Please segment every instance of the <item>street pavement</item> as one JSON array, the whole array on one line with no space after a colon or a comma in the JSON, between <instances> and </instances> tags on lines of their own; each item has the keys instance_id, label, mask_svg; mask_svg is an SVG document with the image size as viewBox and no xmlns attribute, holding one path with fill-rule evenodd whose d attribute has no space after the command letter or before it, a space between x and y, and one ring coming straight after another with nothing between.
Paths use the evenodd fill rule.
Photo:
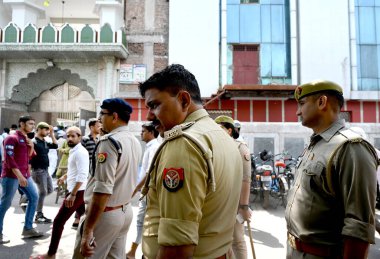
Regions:
<instances>
[{"instance_id":1,"label":"street pavement","mask_svg":"<svg viewBox=\"0 0 380 259\"><path fill-rule=\"evenodd\" d=\"M286 226L284 216L284 208L279 204L277 200L270 199L271 207L266 210L262 209L260 202L252 197L252 201L251 206L253 210L253 214L251 226L254 243L254 247L257 259L285 258L286 254ZM27 259L33 256L46 253L50 242L51 228L52 224L38 224L37 229L45 233L44 237L36 239L21 239L21 235L24 219L24 214L18 206L19 197L16 193L12 206L7 213L4 222L4 229L3 233L8 236L11 240L9 244L0 245L0 259ZM76 231L71 228L74 218L72 217L66 224L59 247L56 258L61 259L67 259L71 258L74 244ZM58 211L62 198L55 205L55 192L46 198L45 202L44 211L45 216L53 219ZM376 233L376 244L370 247L369 259L380 258L380 235ZM129 231L126 248L127 252L136 235L136 223L135 218ZM248 258L253 258L248 235L247 227L245 233L246 242L249 254ZM132 204L135 216L137 212L136 198ZM141 258L141 250L139 246L136 258ZM380 217L380 211L377 211L377 216Z\"/></svg>"}]
</instances>

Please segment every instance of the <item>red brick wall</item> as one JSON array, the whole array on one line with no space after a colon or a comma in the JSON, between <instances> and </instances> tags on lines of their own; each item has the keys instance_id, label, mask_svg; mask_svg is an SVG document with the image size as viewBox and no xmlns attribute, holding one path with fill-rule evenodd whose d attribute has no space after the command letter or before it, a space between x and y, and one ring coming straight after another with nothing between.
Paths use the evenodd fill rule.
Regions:
<instances>
[{"instance_id":1,"label":"red brick wall","mask_svg":"<svg viewBox=\"0 0 380 259\"><path fill-rule=\"evenodd\" d=\"M376 102L363 102L363 122L366 123L376 123Z\"/></svg>"},{"instance_id":2,"label":"red brick wall","mask_svg":"<svg viewBox=\"0 0 380 259\"><path fill-rule=\"evenodd\" d=\"M285 102L284 100L285 117L284 121L287 122L298 122L298 117L296 114L296 113L298 106L296 101L294 100L286 100Z\"/></svg>"},{"instance_id":3,"label":"red brick wall","mask_svg":"<svg viewBox=\"0 0 380 259\"><path fill-rule=\"evenodd\" d=\"M236 113L237 120L242 121L250 121L250 105L251 101L249 100L237 100L237 115Z\"/></svg>"},{"instance_id":4,"label":"red brick wall","mask_svg":"<svg viewBox=\"0 0 380 259\"><path fill-rule=\"evenodd\" d=\"M359 123L361 122L360 113L360 102L358 101L347 101L346 107L347 107L346 111L350 111L351 113L351 122Z\"/></svg>"},{"instance_id":5,"label":"red brick wall","mask_svg":"<svg viewBox=\"0 0 380 259\"><path fill-rule=\"evenodd\" d=\"M256 122L266 122L266 101L264 100L253 100L253 121Z\"/></svg>"},{"instance_id":6,"label":"red brick wall","mask_svg":"<svg viewBox=\"0 0 380 259\"><path fill-rule=\"evenodd\" d=\"M269 119L268 117L269 122L282 122L282 101L280 100L269 100L268 103L268 111Z\"/></svg>"}]
</instances>

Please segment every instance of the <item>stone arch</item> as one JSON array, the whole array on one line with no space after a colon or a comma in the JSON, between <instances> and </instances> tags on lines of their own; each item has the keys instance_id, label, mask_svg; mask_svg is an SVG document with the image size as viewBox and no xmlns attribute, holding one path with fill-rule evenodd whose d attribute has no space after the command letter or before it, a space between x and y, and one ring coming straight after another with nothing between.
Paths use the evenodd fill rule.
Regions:
<instances>
[{"instance_id":1,"label":"stone arch","mask_svg":"<svg viewBox=\"0 0 380 259\"><path fill-rule=\"evenodd\" d=\"M61 32L61 36L60 34L61 39L60 42L63 43L72 43L76 42L76 31L68 24L67 24L62 28Z\"/></svg>"},{"instance_id":2,"label":"stone arch","mask_svg":"<svg viewBox=\"0 0 380 259\"><path fill-rule=\"evenodd\" d=\"M42 38L41 42L44 43L55 43L56 41L56 28L50 23L42 29Z\"/></svg>"},{"instance_id":3,"label":"stone arch","mask_svg":"<svg viewBox=\"0 0 380 259\"><path fill-rule=\"evenodd\" d=\"M101 27L100 32L100 43L112 43L113 41L113 32L110 25L107 23L106 23Z\"/></svg>"},{"instance_id":4,"label":"stone arch","mask_svg":"<svg viewBox=\"0 0 380 259\"><path fill-rule=\"evenodd\" d=\"M4 30L4 37L3 41L6 43L14 43L19 42L19 37L20 29L14 23L10 22L6 28Z\"/></svg>"},{"instance_id":5,"label":"stone arch","mask_svg":"<svg viewBox=\"0 0 380 259\"><path fill-rule=\"evenodd\" d=\"M22 34L23 36L22 42L25 43L36 43L37 41L37 29L33 24L29 23L25 28Z\"/></svg>"},{"instance_id":6,"label":"stone arch","mask_svg":"<svg viewBox=\"0 0 380 259\"><path fill-rule=\"evenodd\" d=\"M95 42L95 32L87 23L86 26L82 28L80 36L80 42L83 43L91 43Z\"/></svg>"},{"instance_id":7,"label":"stone arch","mask_svg":"<svg viewBox=\"0 0 380 259\"><path fill-rule=\"evenodd\" d=\"M63 70L59 68L55 67L51 67L46 69L39 69L35 72L29 73L27 77L20 79L19 84L12 88L11 100L14 102L21 103L28 105L37 97L44 91L49 90L57 86L63 85L65 83L78 87L82 91L88 92L95 99L94 91L92 87L88 86L87 80L81 79L77 73L73 73L68 69Z\"/></svg>"},{"instance_id":8,"label":"stone arch","mask_svg":"<svg viewBox=\"0 0 380 259\"><path fill-rule=\"evenodd\" d=\"M90 93L86 91L82 91L79 87L68 84L66 81L64 84L54 87L48 90L43 91L40 95L32 100L29 106L28 112L66 112L76 113L83 109L91 111L96 111L95 102L93 97Z\"/></svg>"}]
</instances>

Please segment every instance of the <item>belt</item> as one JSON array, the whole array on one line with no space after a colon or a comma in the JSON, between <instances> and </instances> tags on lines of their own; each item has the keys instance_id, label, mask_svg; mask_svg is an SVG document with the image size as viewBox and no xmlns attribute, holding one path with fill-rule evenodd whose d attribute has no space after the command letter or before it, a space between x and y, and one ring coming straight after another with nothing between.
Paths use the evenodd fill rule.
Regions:
<instances>
[{"instance_id":1,"label":"belt","mask_svg":"<svg viewBox=\"0 0 380 259\"><path fill-rule=\"evenodd\" d=\"M318 244L306 243L302 241L288 232L287 237L288 235L288 241L290 246L294 249L301 252L317 256L324 257L330 257L335 255L338 256L338 250L335 246Z\"/></svg>"},{"instance_id":2,"label":"belt","mask_svg":"<svg viewBox=\"0 0 380 259\"><path fill-rule=\"evenodd\" d=\"M104 212L112 211L115 210L120 209L127 205L128 203L124 205L120 205L112 207L105 207Z\"/></svg>"}]
</instances>

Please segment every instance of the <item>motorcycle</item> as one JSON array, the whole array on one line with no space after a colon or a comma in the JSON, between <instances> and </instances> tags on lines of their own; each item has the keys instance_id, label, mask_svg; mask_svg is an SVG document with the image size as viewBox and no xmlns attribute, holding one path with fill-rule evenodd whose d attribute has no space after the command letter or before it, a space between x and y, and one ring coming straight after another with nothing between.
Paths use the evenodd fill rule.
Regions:
<instances>
[{"instance_id":1,"label":"motorcycle","mask_svg":"<svg viewBox=\"0 0 380 259\"><path fill-rule=\"evenodd\" d=\"M258 158L252 154L251 159L252 163L252 177L251 192L255 194L259 194L264 209L268 208L269 204L269 196L273 197L281 202L285 208L287 201L287 195L289 188L293 185L294 179L293 169L295 165L296 160L286 155L286 151L274 156L271 152L264 150L258 154L260 158L263 161L261 165L257 163ZM279 156L281 157L277 160L274 159Z\"/></svg>"}]
</instances>

